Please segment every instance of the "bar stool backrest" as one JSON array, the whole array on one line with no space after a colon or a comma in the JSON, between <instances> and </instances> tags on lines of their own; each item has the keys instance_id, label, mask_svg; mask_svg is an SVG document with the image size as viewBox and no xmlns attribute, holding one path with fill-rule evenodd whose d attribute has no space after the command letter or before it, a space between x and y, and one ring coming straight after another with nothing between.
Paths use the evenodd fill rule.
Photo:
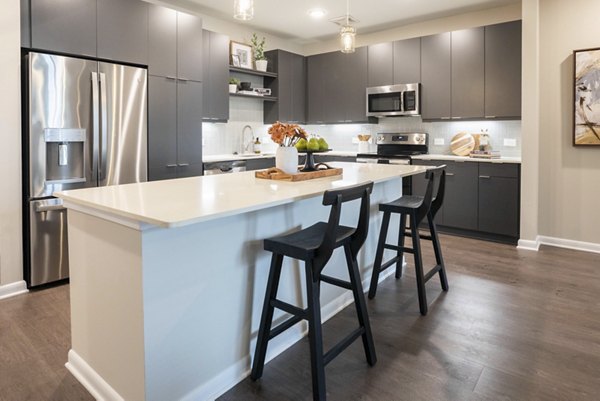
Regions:
<instances>
[{"instance_id":1,"label":"bar stool backrest","mask_svg":"<svg viewBox=\"0 0 600 401\"><path fill-rule=\"evenodd\" d=\"M315 273L320 273L330 258L335 248L337 230L340 219L342 204L354 200L361 199L360 212L356 229L350 240L350 247L354 257L356 256L366 239L368 232L370 201L370 197L373 187L373 182L365 183L337 190L331 190L325 191L323 198L323 206L331 206L330 213L324 238L320 246L316 252L313 268Z\"/></svg>"},{"instance_id":2,"label":"bar stool backrest","mask_svg":"<svg viewBox=\"0 0 600 401\"><path fill-rule=\"evenodd\" d=\"M437 167L431 168L426 171L425 177L428 181L425 194L424 195L423 200L416 212L416 224L420 224L420 223L425 217L431 211L432 207L433 189L435 185L435 181L438 174L445 179L445 170L446 166L442 165ZM442 196L440 203L437 205L438 209L441 207L441 202L443 202L443 191ZM440 186L442 187L438 187L438 194L440 188L444 191L444 186ZM439 184L442 184L441 180ZM437 193L436 198L437 200Z\"/></svg>"},{"instance_id":3,"label":"bar stool backrest","mask_svg":"<svg viewBox=\"0 0 600 401\"><path fill-rule=\"evenodd\" d=\"M441 165L431 170L440 172L439 181L438 188L432 203L430 211L433 217L435 217L437 213L443 204L444 197L445 191L446 169L446 165Z\"/></svg>"}]
</instances>

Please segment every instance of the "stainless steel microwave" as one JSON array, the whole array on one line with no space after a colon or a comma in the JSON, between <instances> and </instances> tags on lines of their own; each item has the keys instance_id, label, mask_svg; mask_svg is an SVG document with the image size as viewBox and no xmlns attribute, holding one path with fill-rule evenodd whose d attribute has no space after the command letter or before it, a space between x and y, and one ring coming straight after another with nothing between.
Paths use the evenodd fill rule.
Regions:
<instances>
[{"instance_id":1,"label":"stainless steel microwave","mask_svg":"<svg viewBox=\"0 0 600 401\"><path fill-rule=\"evenodd\" d=\"M416 116L420 115L420 83L414 83L412 84L402 84L367 88L366 92L367 116L379 117L392 116Z\"/></svg>"}]
</instances>

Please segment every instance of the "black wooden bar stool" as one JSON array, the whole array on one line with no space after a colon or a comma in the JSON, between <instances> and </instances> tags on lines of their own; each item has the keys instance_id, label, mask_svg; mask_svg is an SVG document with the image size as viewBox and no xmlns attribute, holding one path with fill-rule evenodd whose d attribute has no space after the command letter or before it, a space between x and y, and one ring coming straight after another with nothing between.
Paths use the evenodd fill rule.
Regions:
<instances>
[{"instance_id":1,"label":"black wooden bar stool","mask_svg":"<svg viewBox=\"0 0 600 401\"><path fill-rule=\"evenodd\" d=\"M323 205L332 205L328 222L320 222L310 227L291 234L264 240L264 249L273 253L252 368L251 379L256 380L262 377L268 341L275 337L302 320L307 320L309 324L309 337L312 377L313 400L326 400L325 373L325 365L361 336L367 361L371 365L376 364L376 357L357 260L357 255L366 239L368 231L370 200L373 182L343 189L326 191L323 198ZM330 350L324 354L323 349L320 296L320 281L353 291L359 326ZM276 299L283 259L285 255L305 262L307 297L307 308L303 309ZM335 249L342 246L344 249L350 278L349 282L321 274ZM361 199L359 218L356 228L339 225L342 203ZM271 329L274 307L294 316L272 329Z\"/></svg>"},{"instance_id":2,"label":"black wooden bar stool","mask_svg":"<svg viewBox=\"0 0 600 401\"><path fill-rule=\"evenodd\" d=\"M429 169L425 175L427 182L426 191L423 196L403 196L398 199L388 203L379 204L379 210L384 212L368 296L371 299L375 297L380 273L395 263L396 267L396 278L400 278L402 273L403 253L412 253L414 257L420 311L421 315L426 315L428 310L425 283L439 272L442 290L448 291L448 282L437 230L434 219L443 203L445 184L445 165ZM424 275L420 239L432 240L436 261L435 267ZM400 226L397 245L387 244L386 241L391 213L400 213ZM383 254L385 249L398 251L396 257L382 264ZM430 235L420 234L419 226L425 217L427 217ZM404 247L405 236L410 236L412 240L412 248ZM437 175L439 178L438 189L434 197L432 195ZM406 224L407 216L410 216L410 230L406 231Z\"/></svg>"}]
</instances>

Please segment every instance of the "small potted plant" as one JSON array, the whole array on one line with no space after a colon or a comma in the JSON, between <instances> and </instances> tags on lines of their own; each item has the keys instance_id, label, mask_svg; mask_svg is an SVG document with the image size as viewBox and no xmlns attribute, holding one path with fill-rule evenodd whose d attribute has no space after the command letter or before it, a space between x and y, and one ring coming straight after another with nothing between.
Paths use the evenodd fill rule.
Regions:
<instances>
[{"instance_id":1,"label":"small potted plant","mask_svg":"<svg viewBox=\"0 0 600 401\"><path fill-rule=\"evenodd\" d=\"M255 63L256 70L261 71L267 71L267 66L268 62L264 53L265 40L264 36L259 42L258 36L254 33L253 33L251 41Z\"/></svg>"},{"instance_id":2,"label":"small potted plant","mask_svg":"<svg viewBox=\"0 0 600 401\"><path fill-rule=\"evenodd\" d=\"M237 92L237 88L240 82L240 80L236 78L231 77L229 80L229 93L235 93Z\"/></svg>"}]
</instances>

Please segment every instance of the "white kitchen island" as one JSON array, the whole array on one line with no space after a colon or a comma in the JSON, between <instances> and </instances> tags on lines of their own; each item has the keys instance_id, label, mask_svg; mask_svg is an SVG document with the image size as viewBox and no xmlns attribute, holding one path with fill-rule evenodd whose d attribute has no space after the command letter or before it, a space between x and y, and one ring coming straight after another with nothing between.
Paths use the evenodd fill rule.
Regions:
<instances>
[{"instance_id":1,"label":"white kitchen island","mask_svg":"<svg viewBox=\"0 0 600 401\"><path fill-rule=\"evenodd\" d=\"M321 205L322 194L326 190L374 180L369 236L358 258L363 280L369 281L381 219L377 206L379 202L391 200L401 195L401 178L425 171L423 166L410 166L344 163L331 163L345 170L342 176L299 182L290 182L256 179L253 172L191 178L58 192L68 210L72 343L66 368L99 400L198 400L213 399L245 377L249 372L265 290L271 254L262 249L262 239L303 228L328 217L329 208ZM303 267L286 258L279 288L279 298L304 307ZM324 284L321 295L324 319L329 318L353 301L351 292ZM270 342L267 361L284 350L305 335L306 325L302 322ZM337 250L326 268L327 274L344 278L347 274L343 251ZM342 224L355 225L359 206L350 204L343 210ZM274 324L286 317L276 312Z\"/></svg>"}]
</instances>

